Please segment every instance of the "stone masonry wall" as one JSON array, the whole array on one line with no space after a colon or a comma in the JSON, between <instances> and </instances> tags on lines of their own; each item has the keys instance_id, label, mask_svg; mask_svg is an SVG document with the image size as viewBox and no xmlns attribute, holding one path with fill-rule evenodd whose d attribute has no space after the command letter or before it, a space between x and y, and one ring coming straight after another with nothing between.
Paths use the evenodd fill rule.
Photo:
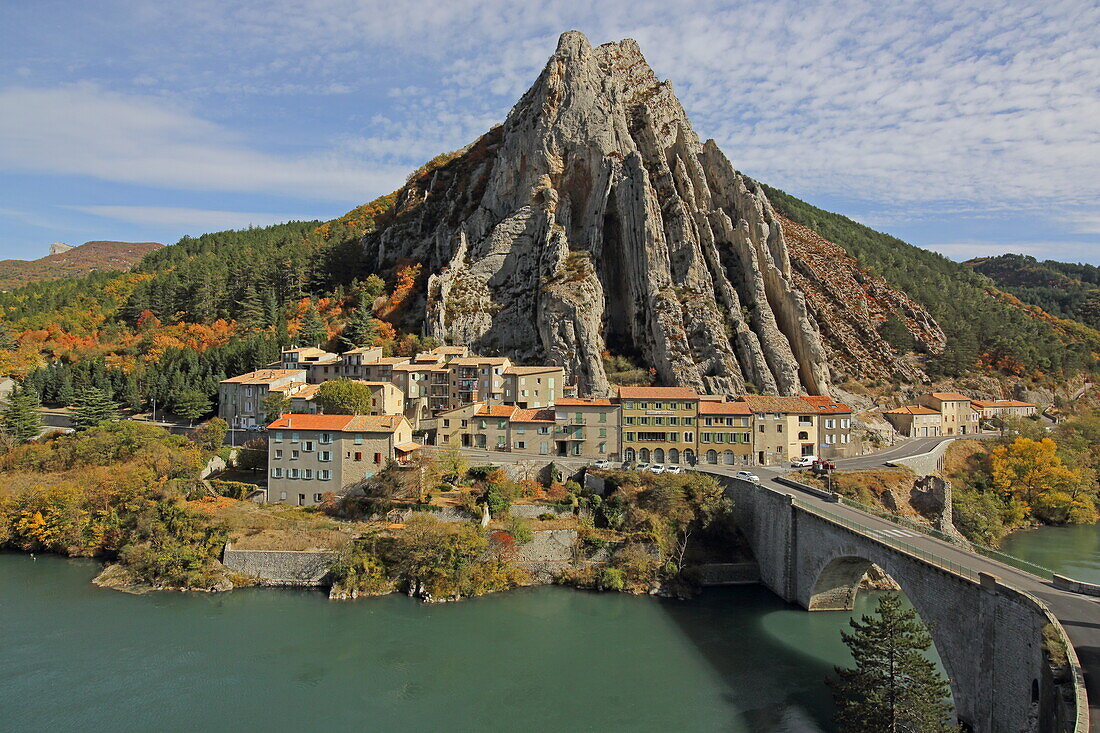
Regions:
<instances>
[{"instance_id":1,"label":"stone masonry wall","mask_svg":"<svg viewBox=\"0 0 1100 733\"><path fill-rule=\"evenodd\" d=\"M222 562L230 571L258 579L263 585L284 586L327 586L329 567L336 558L336 554L331 552L311 551L280 551L234 550L231 543L227 543L223 555Z\"/></svg>"}]
</instances>

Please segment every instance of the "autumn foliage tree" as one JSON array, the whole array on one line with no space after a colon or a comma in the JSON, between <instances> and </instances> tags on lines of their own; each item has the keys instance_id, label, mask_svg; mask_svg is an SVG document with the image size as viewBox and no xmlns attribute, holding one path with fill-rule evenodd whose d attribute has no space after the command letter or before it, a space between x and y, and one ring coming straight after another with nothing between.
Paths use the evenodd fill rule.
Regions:
<instances>
[{"instance_id":1,"label":"autumn foliage tree","mask_svg":"<svg viewBox=\"0 0 1100 733\"><path fill-rule=\"evenodd\" d=\"M994 487L1000 492L1006 501L1018 503L1024 511L1045 522L1056 523L1094 521L1096 516L1095 498L1089 490L1081 471L1068 468L1057 454L1058 445L1049 437L1039 440L1018 436L1011 443L996 447L992 454L992 475Z\"/></svg>"}]
</instances>

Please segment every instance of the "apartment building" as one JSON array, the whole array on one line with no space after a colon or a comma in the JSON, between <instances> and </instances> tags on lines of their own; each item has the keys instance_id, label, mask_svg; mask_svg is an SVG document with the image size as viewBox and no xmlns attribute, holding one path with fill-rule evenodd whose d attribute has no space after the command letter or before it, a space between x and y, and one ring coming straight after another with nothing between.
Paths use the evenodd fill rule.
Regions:
<instances>
[{"instance_id":1,"label":"apartment building","mask_svg":"<svg viewBox=\"0 0 1100 733\"><path fill-rule=\"evenodd\" d=\"M359 380L367 380L368 376L366 372L367 365L382 359L382 348L377 346L359 347L341 353L341 375L348 378Z\"/></svg>"},{"instance_id":2,"label":"apartment building","mask_svg":"<svg viewBox=\"0 0 1100 733\"><path fill-rule=\"evenodd\" d=\"M436 445L442 446L455 445L462 447L506 450L508 445L508 421L517 408L506 406L491 406L479 402L442 411L436 417Z\"/></svg>"},{"instance_id":3,"label":"apartment building","mask_svg":"<svg viewBox=\"0 0 1100 733\"><path fill-rule=\"evenodd\" d=\"M883 415L898 433L906 437L933 437L941 435L941 416L939 412L922 405L909 405L884 411Z\"/></svg>"},{"instance_id":4,"label":"apartment building","mask_svg":"<svg viewBox=\"0 0 1100 733\"><path fill-rule=\"evenodd\" d=\"M268 501L308 506L320 503L325 493L331 492L338 495L375 474L391 462L406 463L420 446L412 441L412 427L402 415L377 416L286 414L269 425L268 480Z\"/></svg>"},{"instance_id":5,"label":"apartment building","mask_svg":"<svg viewBox=\"0 0 1100 733\"><path fill-rule=\"evenodd\" d=\"M817 422L818 444L815 455L821 458L842 458L854 455L857 447L851 440L852 410L847 404L834 400L828 396L803 396L802 400L808 403L817 411Z\"/></svg>"},{"instance_id":6,"label":"apartment building","mask_svg":"<svg viewBox=\"0 0 1100 733\"><path fill-rule=\"evenodd\" d=\"M621 414L621 447L624 461L648 463L694 464L696 459L696 426L699 398L693 390L683 387L625 387L619 387L619 402Z\"/></svg>"},{"instance_id":7,"label":"apartment building","mask_svg":"<svg viewBox=\"0 0 1100 733\"><path fill-rule=\"evenodd\" d=\"M233 428L246 428L266 424L266 417L263 403L270 393L279 393L291 396L307 385L307 371L303 369L263 369L227 379L220 382L218 392L218 416L224 420Z\"/></svg>"},{"instance_id":8,"label":"apartment building","mask_svg":"<svg viewBox=\"0 0 1100 733\"><path fill-rule=\"evenodd\" d=\"M1021 401L1003 399L1001 400L972 400L971 403L974 410L978 413L979 417L986 419L1012 417L1028 417L1036 414L1038 410L1037 405Z\"/></svg>"},{"instance_id":9,"label":"apartment building","mask_svg":"<svg viewBox=\"0 0 1100 733\"><path fill-rule=\"evenodd\" d=\"M978 413L974 411L969 397L955 392L935 392L919 396L917 400L918 404L937 411L941 417L941 434L947 436L979 433Z\"/></svg>"},{"instance_id":10,"label":"apartment building","mask_svg":"<svg viewBox=\"0 0 1100 733\"><path fill-rule=\"evenodd\" d=\"M505 408L515 410L508 421L510 445L513 451L535 453L542 455L550 455L554 446L556 423L554 410L543 408Z\"/></svg>"},{"instance_id":11,"label":"apartment building","mask_svg":"<svg viewBox=\"0 0 1100 733\"><path fill-rule=\"evenodd\" d=\"M753 412L754 435L753 446L757 465L765 466L779 464L804 456L814 455L818 441L817 410L802 398L753 395L744 395L740 399L746 403Z\"/></svg>"},{"instance_id":12,"label":"apartment building","mask_svg":"<svg viewBox=\"0 0 1100 733\"><path fill-rule=\"evenodd\" d=\"M342 376L342 363L341 356L315 347L300 347L282 351L281 363L282 369L304 369L307 373L307 381L311 383L317 383Z\"/></svg>"},{"instance_id":13,"label":"apartment building","mask_svg":"<svg viewBox=\"0 0 1100 733\"><path fill-rule=\"evenodd\" d=\"M361 380L351 380L370 388L372 393L370 415L399 415L404 414L405 406L404 394L393 384L388 382L377 382ZM292 394L290 408L291 412L303 414L317 414L322 412L317 397L322 384L306 384Z\"/></svg>"},{"instance_id":14,"label":"apartment building","mask_svg":"<svg viewBox=\"0 0 1100 733\"><path fill-rule=\"evenodd\" d=\"M715 400L700 400L698 407L698 455L701 462L712 465L749 465L753 463L753 453L752 410L746 402L727 402Z\"/></svg>"},{"instance_id":15,"label":"apartment building","mask_svg":"<svg viewBox=\"0 0 1100 733\"><path fill-rule=\"evenodd\" d=\"M620 417L618 404L607 398L562 398L555 402L555 454L561 456L579 456L616 461L620 459Z\"/></svg>"},{"instance_id":16,"label":"apartment building","mask_svg":"<svg viewBox=\"0 0 1100 733\"><path fill-rule=\"evenodd\" d=\"M566 396L565 373L564 368L556 366L518 366L506 365L503 369L502 379L503 393L499 398L505 404L513 404L522 408L542 408L554 405L559 399Z\"/></svg>"}]
</instances>

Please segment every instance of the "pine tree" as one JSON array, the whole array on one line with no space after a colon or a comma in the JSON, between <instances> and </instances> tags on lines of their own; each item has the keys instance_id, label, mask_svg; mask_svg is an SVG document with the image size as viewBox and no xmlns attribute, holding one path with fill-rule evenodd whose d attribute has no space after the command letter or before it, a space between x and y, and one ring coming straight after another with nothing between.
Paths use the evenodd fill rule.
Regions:
<instances>
[{"instance_id":1,"label":"pine tree","mask_svg":"<svg viewBox=\"0 0 1100 733\"><path fill-rule=\"evenodd\" d=\"M9 396L7 405L2 412L2 420L0 424L5 435L15 442L23 442L37 436L41 429L41 421L39 412L40 404L37 394L24 386L14 389Z\"/></svg>"},{"instance_id":2,"label":"pine tree","mask_svg":"<svg viewBox=\"0 0 1100 733\"><path fill-rule=\"evenodd\" d=\"M315 306L312 302L309 308L303 317L298 335L298 339L301 345L317 347L328 341L328 335L327 328L317 311Z\"/></svg>"},{"instance_id":3,"label":"pine tree","mask_svg":"<svg viewBox=\"0 0 1100 733\"><path fill-rule=\"evenodd\" d=\"M340 337L340 343L348 349L374 345L377 334L377 327L368 307L360 306L353 311L351 318L345 326Z\"/></svg>"},{"instance_id":4,"label":"pine tree","mask_svg":"<svg viewBox=\"0 0 1100 733\"><path fill-rule=\"evenodd\" d=\"M104 421L117 419L117 405L105 391L90 386L78 392L72 403L71 419L77 430L86 430L99 424Z\"/></svg>"},{"instance_id":5,"label":"pine tree","mask_svg":"<svg viewBox=\"0 0 1100 733\"><path fill-rule=\"evenodd\" d=\"M856 666L851 669L835 668L838 678L829 680L837 707L836 720L839 730L853 733L871 731L887 733L907 732L934 733L956 730L951 724L952 708L948 701L949 685L923 653L931 647L931 637L913 610L903 610L897 593L880 597L875 616L863 615L861 621L851 620L852 633L841 631L842 638L852 654Z\"/></svg>"},{"instance_id":6,"label":"pine tree","mask_svg":"<svg viewBox=\"0 0 1100 733\"><path fill-rule=\"evenodd\" d=\"M193 424L194 420L207 414L211 411L212 403L203 392L193 389L188 389L180 392L173 403L173 411L178 415L188 419L190 424Z\"/></svg>"},{"instance_id":7,"label":"pine tree","mask_svg":"<svg viewBox=\"0 0 1100 733\"><path fill-rule=\"evenodd\" d=\"M267 325L264 301L252 285L248 283L243 290L236 320L249 331L259 329Z\"/></svg>"}]
</instances>

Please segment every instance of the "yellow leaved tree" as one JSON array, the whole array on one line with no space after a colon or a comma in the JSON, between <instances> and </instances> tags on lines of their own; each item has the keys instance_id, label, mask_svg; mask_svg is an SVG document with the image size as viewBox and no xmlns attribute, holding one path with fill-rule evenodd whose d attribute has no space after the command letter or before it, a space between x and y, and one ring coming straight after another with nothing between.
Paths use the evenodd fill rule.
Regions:
<instances>
[{"instance_id":1,"label":"yellow leaved tree","mask_svg":"<svg viewBox=\"0 0 1100 733\"><path fill-rule=\"evenodd\" d=\"M1018 436L1012 443L996 447L992 454L992 475L994 487L1008 500L1018 502L1034 517L1050 523L1075 523L1095 521L1096 508L1082 472L1067 467L1057 454L1057 445L1050 437L1037 440Z\"/></svg>"}]
</instances>

